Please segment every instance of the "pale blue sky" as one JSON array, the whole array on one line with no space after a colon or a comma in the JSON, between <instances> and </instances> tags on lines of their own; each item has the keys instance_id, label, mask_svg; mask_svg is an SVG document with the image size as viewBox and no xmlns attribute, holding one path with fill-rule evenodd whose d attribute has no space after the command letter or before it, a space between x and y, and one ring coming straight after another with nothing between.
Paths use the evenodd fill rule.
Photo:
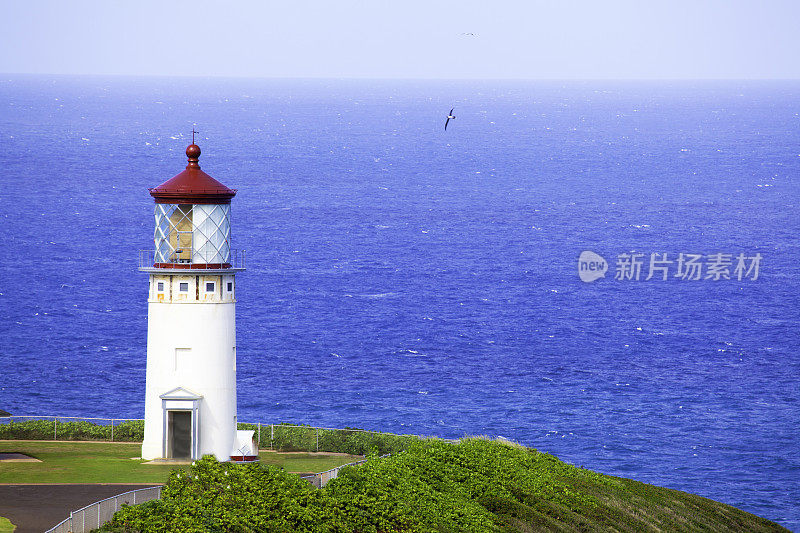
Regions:
<instances>
[{"instance_id":1,"label":"pale blue sky","mask_svg":"<svg viewBox=\"0 0 800 533\"><path fill-rule=\"evenodd\" d=\"M800 78L800 0L674 0L432 1L232 1L228 2L159 0L0 0L0 73L103 74L286 77L613 79L692 78Z\"/></svg>"}]
</instances>

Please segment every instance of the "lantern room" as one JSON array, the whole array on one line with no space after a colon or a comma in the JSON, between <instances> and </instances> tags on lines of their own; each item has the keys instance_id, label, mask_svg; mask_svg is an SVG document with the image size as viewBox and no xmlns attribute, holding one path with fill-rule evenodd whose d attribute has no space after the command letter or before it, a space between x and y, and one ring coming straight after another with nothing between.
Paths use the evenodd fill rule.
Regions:
<instances>
[{"instance_id":1,"label":"lantern room","mask_svg":"<svg viewBox=\"0 0 800 533\"><path fill-rule=\"evenodd\" d=\"M201 151L197 145L193 144L186 149L188 163L185 170L169 180L149 191L155 201L154 268L229 268L231 264L231 245L230 202L236 193L201 170L198 162Z\"/></svg>"}]
</instances>

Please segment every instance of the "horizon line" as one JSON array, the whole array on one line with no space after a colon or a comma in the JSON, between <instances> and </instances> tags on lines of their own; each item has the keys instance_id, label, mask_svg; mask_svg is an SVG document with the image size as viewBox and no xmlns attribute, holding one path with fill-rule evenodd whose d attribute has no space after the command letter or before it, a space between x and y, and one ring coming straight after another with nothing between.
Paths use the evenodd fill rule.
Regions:
<instances>
[{"instance_id":1,"label":"horizon line","mask_svg":"<svg viewBox=\"0 0 800 533\"><path fill-rule=\"evenodd\" d=\"M10 72L0 72L0 76L78 77L91 78L147 78L237 80L278 80L287 81L292 80L327 81L449 81L542 82L694 82L717 81L740 82L775 81L800 81L800 77L771 78L763 77L740 78L734 77L644 77L640 78L630 77L550 77L530 78L476 77L385 77L351 76L258 76L232 75L172 74L69 73Z\"/></svg>"}]
</instances>

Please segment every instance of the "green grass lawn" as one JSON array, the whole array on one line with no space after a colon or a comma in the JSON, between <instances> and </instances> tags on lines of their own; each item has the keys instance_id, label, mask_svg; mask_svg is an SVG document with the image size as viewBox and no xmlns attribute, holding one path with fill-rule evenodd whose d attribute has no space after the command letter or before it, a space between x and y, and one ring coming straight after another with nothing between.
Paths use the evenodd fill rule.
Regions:
<instances>
[{"instance_id":1,"label":"green grass lawn","mask_svg":"<svg viewBox=\"0 0 800 533\"><path fill-rule=\"evenodd\" d=\"M8 533L12 532L17 528L6 518L0 516L0 533Z\"/></svg>"},{"instance_id":2,"label":"green grass lawn","mask_svg":"<svg viewBox=\"0 0 800 533\"><path fill-rule=\"evenodd\" d=\"M269 465L274 465L282 468L288 472L317 473L325 471L341 465L364 459L360 456L346 455L311 454L302 452L282 453L267 451L260 452L260 460L262 464Z\"/></svg>"},{"instance_id":3,"label":"green grass lawn","mask_svg":"<svg viewBox=\"0 0 800 533\"><path fill-rule=\"evenodd\" d=\"M0 452L19 452L38 459L43 462L0 462L0 483L162 483L166 481L169 471L176 467L187 471L189 466L171 465L148 465L139 459L130 459L141 455L141 443L75 442L21 441L0 441ZM321 455L302 453L279 454L274 452L261 451L262 463L280 466L289 472L319 472L360 459L356 456L334 455Z\"/></svg>"}]
</instances>

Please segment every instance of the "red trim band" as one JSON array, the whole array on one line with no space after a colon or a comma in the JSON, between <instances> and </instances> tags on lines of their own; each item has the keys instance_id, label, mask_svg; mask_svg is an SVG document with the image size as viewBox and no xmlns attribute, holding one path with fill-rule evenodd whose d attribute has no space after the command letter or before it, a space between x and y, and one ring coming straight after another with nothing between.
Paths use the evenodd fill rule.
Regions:
<instances>
[{"instance_id":1,"label":"red trim band","mask_svg":"<svg viewBox=\"0 0 800 533\"><path fill-rule=\"evenodd\" d=\"M205 270L203 269L215 270L231 268L233 266L229 263L222 264L218 263L213 264L201 263L154 263L153 268L174 269L182 269Z\"/></svg>"}]
</instances>

